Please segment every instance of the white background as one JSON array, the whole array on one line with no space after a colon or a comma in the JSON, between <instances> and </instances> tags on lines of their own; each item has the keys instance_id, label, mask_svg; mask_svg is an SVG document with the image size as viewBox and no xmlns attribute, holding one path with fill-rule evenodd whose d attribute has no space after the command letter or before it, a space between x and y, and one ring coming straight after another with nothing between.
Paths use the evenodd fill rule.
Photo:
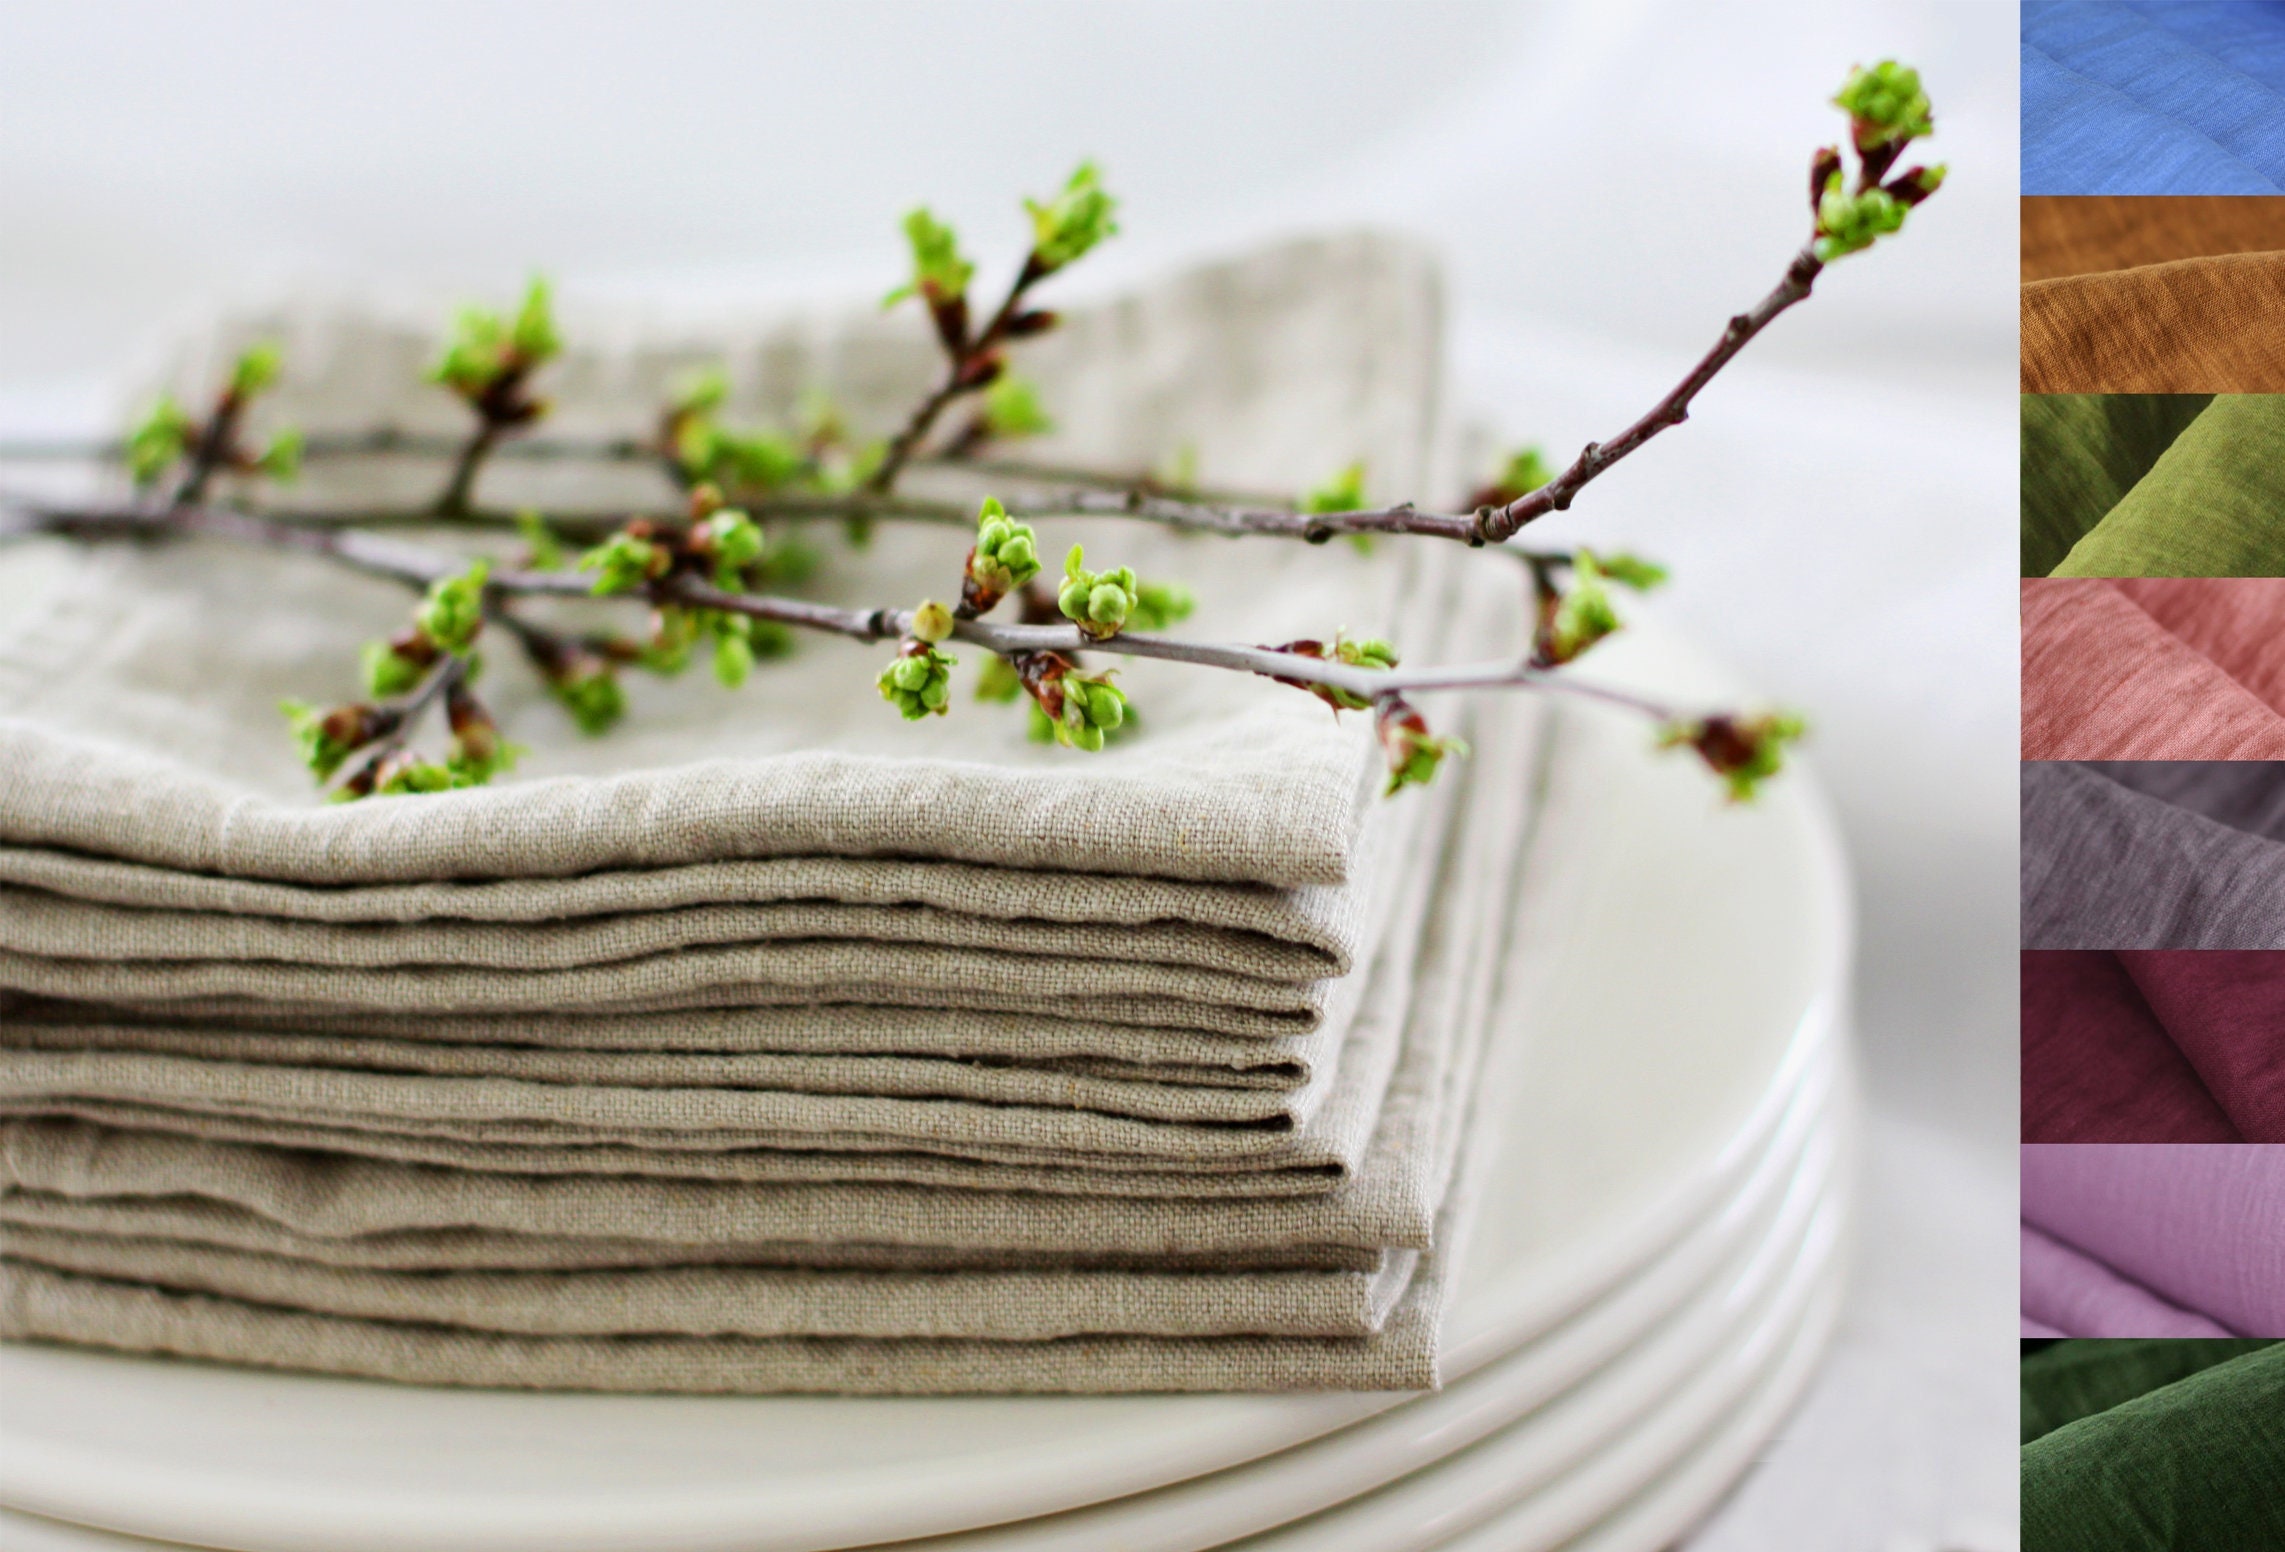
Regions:
<instances>
[{"instance_id":1,"label":"white background","mask_svg":"<svg viewBox=\"0 0 2285 1552\"><path fill-rule=\"evenodd\" d=\"M1368 3L1080 4L395 4L0 4L0 431L108 429L122 385L176 332L226 304L294 288L494 297L543 264L571 296L712 301L791 291L875 294L904 267L893 216L923 198L957 223L986 262L1012 263L1022 232L1015 194L1048 189L1081 154L1105 163L1127 228L1082 282L1092 286L1280 231L1369 220L1429 238L1448 258L1461 400L1504 432L1564 455L1632 420L1778 272L1803 235L1807 153L1841 131L1826 99L1850 63L1900 55L1924 69L1953 180L1900 240L1840 265L1702 398L1694 419L1609 476L1544 532L1642 548L1677 568L1666 606L1770 695L1813 712L1815 759L1838 801L1860 871L1865 931L1860 999L1876 1118L1858 1293L1833 1361L1785 1440L1695 1545L1709 1549L1991 1549L2013 1544L2015 1000L2015 7L2003 4Z\"/></svg>"}]
</instances>

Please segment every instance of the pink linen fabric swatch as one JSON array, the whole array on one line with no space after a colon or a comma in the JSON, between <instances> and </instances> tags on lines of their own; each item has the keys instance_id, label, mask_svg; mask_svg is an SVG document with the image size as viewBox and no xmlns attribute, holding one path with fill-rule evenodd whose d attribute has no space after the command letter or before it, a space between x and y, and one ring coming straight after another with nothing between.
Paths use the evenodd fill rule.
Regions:
<instances>
[{"instance_id":1,"label":"pink linen fabric swatch","mask_svg":"<svg viewBox=\"0 0 2285 1552\"><path fill-rule=\"evenodd\" d=\"M2227 1338L2233 1333L2211 1320L2167 1302L2099 1261L2027 1224L2021 1226L2021 1315L2072 1337L2138 1337Z\"/></svg>"},{"instance_id":2,"label":"pink linen fabric swatch","mask_svg":"<svg viewBox=\"0 0 2285 1552\"><path fill-rule=\"evenodd\" d=\"M2285 578L2129 579L2047 577L2021 581L2022 758L2026 760L2285 760Z\"/></svg>"},{"instance_id":3,"label":"pink linen fabric swatch","mask_svg":"<svg viewBox=\"0 0 2285 1552\"><path fill-rule=\"evenodd\" d=\"M2184 1312L2194 1312L2239 1337L2285 1338L2285 1145L2232 1144L2210 1145L2027 1144L2020 1149L2022 1221Z\"/></svg>"}]
</instances>

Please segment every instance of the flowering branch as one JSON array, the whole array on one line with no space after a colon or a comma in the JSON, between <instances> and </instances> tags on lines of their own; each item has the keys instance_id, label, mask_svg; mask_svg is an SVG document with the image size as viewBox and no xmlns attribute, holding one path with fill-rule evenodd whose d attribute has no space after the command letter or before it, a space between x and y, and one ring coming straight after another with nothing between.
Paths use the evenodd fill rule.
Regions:
<instances>
[{"instance_id":1,"label":"flowering branch","mask_svg":"<svg viewBox=\"0 0 2285 1552\"><path fill-rule=\"evenodd\" d=\"M1429 780L1460 744L1434 733L1413 698L1430 693L1524 688L1581 695L1656 719L1660 746L1691 749L1742 800L1774 772L1803 723L1789 714L1690 713L1572 676L1569 666L1623 626L1610 589L1655 587L1664 571L1626 553L1511 548L1512 536L1688 413L1696 394L1777 316L1807 297L1825 266L1892 233L1942 182L1941 166L1889 174L1904 148L1933 125L1916 73L1887 62L1852 74L1834 101L1850 114L1853 182L1841 147L1820 149L1811 164L1812 235L1768 296L1739 316L1683 379L1631 426L1554 473L1534 449L1517 452L1459 513L1365 504L1363 465L1352 465L1297 501L1198 490L1186 473L1163 478L1029 464L991 450L994 443L1048 429L1035 389L1007 372L1008 346L1055 327L1055 315L1030 305L1031 290L1115 232L1115 203L1085 164L1050 202L1028 202L1033 241L1002 302L978 329L969 316L972 269L951 230L922 209L906 217L913 275L889 300L920 299L946 358L945 375L886 443L860 444L823 400L807 403L798 435L730 429L718 419L729 385L718 373L680 391L652 437L502 446L546 413L531 379L560 349L544 283L535 280L514 320L469 311L429 376L467 402L477 422L457 443L381 431L315 443L317 455L415 450L453 460L443 493L424 509L302 511L218 503L208 488L217 472L289 474L300 442L287 436L258 458L238 443L244 408L279 372L274 349L242 357L203 425L164 400L123 446L141 490L180 465L167 500L84 506L0 505L0 534L42 532L89 540L206 536L312 554L422 590L408 627L365 648L366 700L329 709L287 708L307 761L337 798L487 782L516 758L475 693L475 640L488 625L504 630L581 729L601 733L625 713L624 670L676 673L708 642L716 676L733 688L803 631L898 644L877 688L908 719L950 713L959 644L982 650L978 698L1029 701L1034 736L1095 751L1133 726L1128 695L1093 658L1149 658L1267 678L1373 719L1393 791ZM1515 660L1405 668L1393 643L1337 636L1271 645L1193 640L1166 632L1194 607L1188 590L1070 550L1052 582L1031 518L1116 517L1192 532L1368 544L1384 533L1502 548L1523 565L1529 643ZM853 610L797 596L815 553L771 525L839 519L859 542L875 518L972 525L973 537L952 602ZM488 458L508 456L652 460L689 498L681 512L497 513L476 507L473 486ZM591 598L646 608L648 632L566 632L528 618L517 605L526 597ZM902 472L926 461L1013 480L1019 491L980 508L896 493ZM379 531L440 523L520 532L523 561L474 560ZM414 750L416 727L440 707L451 744L442 762ZM944 414L969 397L980 401L966 427L929 448ZM1014 599L1014 623L989 617Z\"/></svg>"}]
</instances>

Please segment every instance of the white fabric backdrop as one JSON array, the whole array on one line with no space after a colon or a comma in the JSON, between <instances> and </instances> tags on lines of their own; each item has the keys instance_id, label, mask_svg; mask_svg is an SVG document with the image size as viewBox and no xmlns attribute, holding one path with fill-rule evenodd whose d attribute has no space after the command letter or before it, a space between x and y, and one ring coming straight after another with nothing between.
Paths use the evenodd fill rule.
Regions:
<instances>
[{"instance_id":1,"label":"white fabric backdrop","mask_svg":"<svg viewBox=\"0 0 2285 1552\"><path fill-rule=\"evenodd\" d=\"M1992 1549L2014 1544L2015 737L2014 490L2015 7L1999 4L1697 5L1681 0L1585 0L1579 4L925 4L51 5L8 0L0 20L0 429L100 429L168 333L228 303L301 287L500 296L541 262L571 297L709 302L794 291L874 292L902 268L893 215L920 198L956 219L988 261L1009 262L1020 238L1014 192L1045 189L1081 153L1105 161L1129 231L1073 282L1090 286L1286 229L1371 219L1430 237L1451 262L1456 366L1466 404L1559 457L1633 419L1777 273L1801 236L1807 152L1840 131L1826 98L1849 63L1897 54L1923 67L1954 179L1899 242L1840 265L1702 398L1696 418L1604 480L1544 532L1635 546L1676 566L1666 606L1776 699L1805 706L1861 872L1865 927L1860 999L1875 1113L1860 1284L1833 1360L1785 1439L1694 1545L1703 1548Z\"/></svg>"}]
</instances>

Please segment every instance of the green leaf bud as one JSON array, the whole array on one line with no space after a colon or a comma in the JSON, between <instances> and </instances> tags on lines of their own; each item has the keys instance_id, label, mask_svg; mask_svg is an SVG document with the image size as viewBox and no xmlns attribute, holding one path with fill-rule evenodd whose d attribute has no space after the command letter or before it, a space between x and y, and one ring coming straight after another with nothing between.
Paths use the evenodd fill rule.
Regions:
<instances>
[{"instance_id":1,"label":"green leaf bud","mask_svg":"<svg viewBox=\"0 0 2285 1552\"><path fill-rule=\"evenodd\" d=\"M950 669L958 660L938 650L933 644L909 638L901 646L898 656L882 671L877 682L881 694L908 720L917 720L932 714L943 715L949 708Z\"/></svg>"},{"instance_id":2,"label":"green leaf bud","mask_svg":"<svg viewBox=\"0 0 2285 1552\"><path fill-rule=\"evenodd\" d=\"M983 395L982 427L989 436L998 439L1012 439L1048 433L1055 428L1040 403L1036 386L1027 380L1010 374L1004 374L992 382Z\"/></svg>"},{"instance_id":3,"label":"green leaf bud","mask_svg":"<svg viewBox=\"0 0 2285 1552\"><path fill-rule=\"evenodd\" d=\"M1066 266L1119 230L1113 218L1117 201L1100 187L1099 171L1092 161L1082 162L1059 193L1046 203L1024 201L1034 227L1033 259L1038 268L1048 273Z\"/></svg>"},{"instance_id":4,"label":"green leaf bud","mask_svg":"<svg viewBox=\"0 0 2285 1552\"><path fill-rule=\"evenodd\" d=\"M549 692L566 710L581 731L592 736L606 733L623 717L627 708L625 693L616 673L607 663L583 662L573 671L552 677L548 681Z\"/></svg>"},{"instance_id":5,"label":"green leaf bud","mask_svg":"<svg viewBox=\"0 0 2285 1552\"><path fill-rule=\"evenodd\" d=\"M977 700L1000 703L1013 703L1023 692L1023 680L1005 658L995 654L987 658L979 671L975 694Z\"/></svg>"},{"instance_id":6,"label":"green leaf bud","mask_svg":"<svg viewBox=\"0 0 2285 1552\"><path fill-rule=\"evenodd\" d=\"M1577 553L1590 561L1604 579L1640 592L1647 592L1663 584L1669 578L1669 572L1664 566L1627 552L1598 553L1581 548Z\"/></svg>"},{"instance_id":7,"label":"green leaf bud","mask_svg":"<svg viewBox=\"0 0 2285 1552\"><path fill-rule=\"evenodd\" d=\"M297 428L285 427L279 429L271 438L257 461L257 467L266 475L281 482L289 482L299 475L305 443L302 433Z\"/></svg>"},{"instance_id":8,"label":"green leaf bud","mask_svg":"<svg viewBox=\"0 0 2285 1552\"><path fill-rule=\"evenodd\" d=\"M395 643L383 639L366 642L361 650L361 666L367 693L377 698L384 699L407 693L417 685L434 661L424 662L400 652Z\"/></svg>"},{"instance_id":9,"label":"green leaf bud","mask_svg":"<svg viewBox=\"0 0 2285 1552\"><path fill-rule=\"evenodd\" d=\"M1188 588L1176 583L1144 583L1137 584L1127 623L1130 628L1147 631L1156 631L1188 618L1195 609L1195 597Z\"/></svg>"},{"instance_id":10,"label":"green leaf bud","mask_svg":"<svg viewBox=\"0 0 2285 1552\"><path fill-rule=\"evenodd\" d=\"M1552 667L1573 661L1602 639L1620 629L1622 624L1603 584L1603 574L1592 552L1581 548L1573 556L1571 585L1549 604L1543 603L1540 627L1535 641L1533 659L1537 667Z\"/></svg>"},{"instance_id":11,"label":"green leaf bud","mask_svg":"<svg viewBox=\"0 0 2285 1552\"><path fill-rule=\"evenodd\" d=\"M568 558L560 539L550 527L539 509L526 507L517 511L514 518L515 524L526 545L525 566L529 569L539 571L560 570Z\"/></svg>"},{"instance_id":12,"label":"green leaf bud","mask_svg":"<svg viewBox=\"0 0 2285 1552\"><path fill-rule=\"evenodd\" d=\"M722 506L700 524L698 532L714 559L714 585L725 590L738 590L744 586L746 572L762 559L767 544L762 531L745 510Z\"/></svg>"},{"instance_id":13,"label":"green leaf bud","mask_svg":"<svg viewBox=\"0 0 2285 1552\"><path fill-rule=\"evenodd\" d=\"M985 614L1007 595L1031 580L1041 570L1034 529L1009 517L997 498L985 497L979 510L977 537L966 562L961 600L963 609L972 616Z\"/></svg>"},{"instance_id":14,"label":"green leaf bud","mask_svg":"<svg viewBox=\"0 0 2285 1552\"><path fill-rule=\"evenodd\" d=\"M671 566L671 557L666 549L639 535L623 531L582 554L576 569L596 571L597 577L590 590L596 597L638 590L663 575Z\"/></svg>"},{"instance_id":15,"label":"green leaf bud","mask_svg":"<svg viewBox=\"0 0 2285 1552\"><path fill-rule=\"evenodd\" d=\"M709 415L720 409L730 394L730 381L726 371L717 366L703 369L691 375L680 384L671 397L669 406L670 414L684 418Z\"/></svg>"},{"instance_id":16,"label":"green leaf bud","mask_svg":"<svg viewBox=\"0 0 2285 1552\"><path fill-rule=\"evenodd\" d=\"M916 294L933 306L964 296L973 275L973 265L960 254L956 233L950 226L938 221L926 207L917 208L908 213L902 224L911 250L913 266L911 278L884 298L884 309Z\"/></svg>"},{"instance_id":17,"label":"green leaf bud","mask_svg":"<svg viewBox=\"0 0 2285 1552\"><path fill-rule=\"evenodd\" d=\"M652 635L635 660L645 670L665 676L677 675L687 667L700 634L700 624L695 611L668 606L654 612Z\"/></svg>"},{"instance_id":18,"label":"green leaf bud","mask_svg":"<svg viewBox=\"0 0 2285 1552\"><path fill-rule=\"evenodd\" d=\"M372 707L357 705L320 709L300 700L281 700L279 710L286 716L303 762L320 781L332 776L349 755L379 733Z\"/></svg>"},{"instance_id":19,"label":"green leaf bud","mask_svg":"<svg viewBox=\"0 0 2285 1552\"><path fill-rule=\"evenodd\" d=\"M1455 738L1431 736L1424 718L1400 696L1390 695L1380 699L1376 714L1376 732L1383 747L1389 773L1383 796L1392 796L1406 785L1426 785L1433 780L1446 755L1466 756L1467 744Z\"/></svg>"},{"instance_id":20,"label":"green leaf bud","mask_svg":"<svg viewBox=\"0 0 2285 1552\"><path fill-rule=\"evenodd\" d=\"M552 314L550 286L544 277L535 276L529 283L522 303L509 333L509 345L527 367L536 367L560 354L561 342Z\"/></svg>"},{"instance_id":21,"label":"green leaf bud","mask_svg":"<svg viewBox=\"0 0 2285 1552\"><path fill-rule=\"evenodd\" d=\"M235 360L228 390L241 401L253 398L275 384L281 374L283 358L281 349L275 342L262 342L249 347Z\"/></svg>"},{"instance_id":22,"label":"green leaf bud","mask_svg":"<svg viewBox=\"0 0 2285 1552\"><path fill-rule=\"evenodd\" d=\"M1818 259L1827 263L1871 246L1878 238L1902 229L1909 207L1882 188L1874 187L1852 195L1847 192L1836 174L1818 204L1815 250Z\"/></svg>"},{"instance_id":23,"label":"green leaf bud","mask_svg":"<svg viewBox=\"0 0 2285 1552\"><path fill-rule=\"evenodd\" d=\"M1310 491L1303 500L1302 511L1314 514L1340 513L1362 509L1366 503L1363 485L1367 467L1361 462L1353 462Z\"/></svg>"},{"instance_id":24,"label":"green leaf bud","mask_svg":"<svg viewBox=\"0 0 2285 1552\"><path fill-rule=\"evenodd\" d=\"M1058 595L1059 610L1075 622L1083 633L1099 641L1114 635L1125 625L1136 602L1137 583L1131 568L1123 567L1093 573L1084 567L1083 547L1075 544L1067 556L1064 581Z\"/></svg>"},{"instance_id":25,"label":"green leaf bud","mask_svg":"<svg viewBox=\"0 0 2285 1552\"><path fill-rule=\"evenodd\" d=\"M1060 715L1053 719L1053 735L1058 743L1090 752L1100 752L1108 736L1116 733L1126 722L1127 697L1110 679L1109 675L1090 675L1069 669L1056 682L1061 692Z\"/></svg>"},{"instance_id":26,"label":"green leaf bud","mask_svg":"<svg viewBox=\"0 0 2285 1552\"><path fill-rule=\"evenodd\" d=\"M1797 741L1806 734L1806 722L1796 714L1768 713L1750 718L1724 714L1671 723L1661 729L1657 742L1660 748L1690 747L1715 774L1724 776L1731 802L1745 802L1754 799L1762 782L1782 770L1785 744Z\"/></svg>"},{"instance_id":27,"label":"green leaf bud","mask_svg":"<svg viewBox=\"0 0 2285 1552\"><path fill-rule=\"evenodd\" d=\"M188 415L172 396L162 396L130 431L126 446L127 463L132 478L138 486L149 485L182 455L195 428Z\"/></svg>"},{"instance_id":28,"label":"green leaf bud","mask_svg":"<svg viewBox=\"0 0 2285 1552\"><path fill-rule=\"evenodd\" d=\"M713 666L717 680L726 688L734 689L742 686L751 671L755 658L747 617L723 611L707 611L706 625L713 638Z\"/></svg>"},{"instance_id":29,"label":"green leaf bud","mask_svg":"<svg viewBox=\"0 0 2285 1552\"><path fill-rule=\"evenodd\" d=\"M373 790L376 795L404 795L443 792L465 784L448 765L416 757L389 760L377 777Z\"/></svg>"},{"instance_id":30,"label":"green leaf bud","mask_svg":"<svg viewBox=\"0 0 2285 1552\"><path fill-rule=\"evenodd\" d=\"M482 629L484 588L491 562L478 559L463 572L434 581L414 615L417 626L442 651L465 655Z\"/></svg>"}]
</instances>

